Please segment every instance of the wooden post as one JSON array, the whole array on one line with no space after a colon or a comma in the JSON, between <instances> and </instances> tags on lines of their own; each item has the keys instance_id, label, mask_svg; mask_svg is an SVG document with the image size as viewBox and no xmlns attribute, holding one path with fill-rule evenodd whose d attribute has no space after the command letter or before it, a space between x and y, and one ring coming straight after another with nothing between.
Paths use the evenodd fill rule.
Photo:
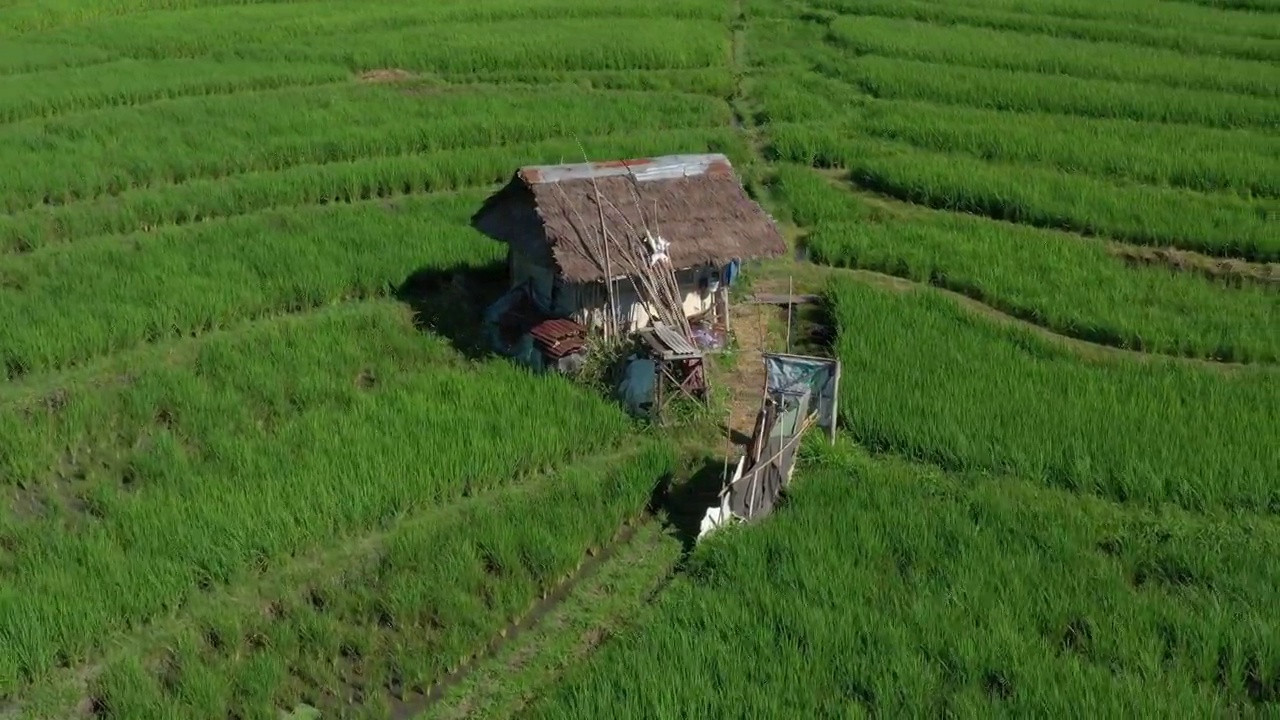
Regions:
<instances>
[{"instance_id":1,"label":"wooden post","mask_svg":"<svg viewBox=\"0 0 1280 720\"><path fill-rule=\"evenodd\" d=\"M833 446L836 441L836 430L838 422L839 392L839 385L841 370L841 364L836 361L832 393L832 413L831 424L829 428L829 441Z\"/></svg>"},{"instance_id":2,"label":"wooden post","mask_svg":"<svg viewBox=\"0 0 1280 720\"><path fill-rule=\"evenodd\" d=\"M793 279L789 275L787 310L786 353L790 353L792 348L792 313Z\"/></svg>"},{"instance_id":3,"label":"wooden post","mask_svg":"<svg viewBox=\"0 0 1280 720\"><path fill-rule=\"evenodd\" d=\"M726 343L729 331L730 333L730 301L728 287L722 285L721 290L723 297L724 317L723 322L726 335Z\"/></svg>"},{"instance_id":4,"label":"wooden post","mask_svg":"<svg viewBox=\"0 0 1280 720\"><path fill-rule=\"evenodd\" d=\"M662 423L663 411L663 387L665 383L665 379L663 371L662 361L655 358L655 395L653 409L654 422L659 425Z\"/></svg>"}]
</instances>

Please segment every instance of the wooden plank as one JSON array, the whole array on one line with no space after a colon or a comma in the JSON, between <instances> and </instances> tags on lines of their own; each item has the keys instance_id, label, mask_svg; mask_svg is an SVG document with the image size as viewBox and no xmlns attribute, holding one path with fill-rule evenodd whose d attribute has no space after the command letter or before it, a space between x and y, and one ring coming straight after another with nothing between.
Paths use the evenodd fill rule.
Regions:
<instances>
[{"instance_id":1,"label":"wooden plank","mask_svg":"<svg viewBox=\"0 0 1280 720\"><path fill-rule=\"evenodd\" d=\"M795 305L816 303L820 301L821 296L814 294L801 294L797 295L762 293L758 293L744 300L748 304L765 304L785 306L789 304Z\"/></svg>"},{"instance_id":2,"label":"wooden plank","mask_svg":"<svg viewBox=\"0 0 1280 720\"><path fill-rule=\"evenodd\" d=\"M787 358L820 362L824 364L837 365L838 361L830 357L806 355L793 353L771 352L763 352L762 356L766 358Z\"/></svg>"}]
</instances>

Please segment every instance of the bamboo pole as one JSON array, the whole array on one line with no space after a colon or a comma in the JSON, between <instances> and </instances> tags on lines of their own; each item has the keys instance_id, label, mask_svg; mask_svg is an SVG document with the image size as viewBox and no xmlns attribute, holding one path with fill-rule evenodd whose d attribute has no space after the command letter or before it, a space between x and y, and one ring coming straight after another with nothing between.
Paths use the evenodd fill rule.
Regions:
<instances>
[{"instance_id":1,"label":"bamboo pole","mask_svg":"<svg viewBox=\"0 0 1280 720\"><path fill-rule=\"evenodd\" d=\"M609 324L615 321L616 310L612 305L617 301L612 296L613 279L608 264L599 256L606 253L609 234L606 228L602 227L602 235L597 239L599 247L595 247L596 243L586 246L591 252L591 259L605 276L606 307L603 325L607 338L609 333ZM589 227L585 220L561 187L558 184L554 186L564 199L566 206L570 208L583 229ZM642 297L642 293L635 285L634 277L628 276L637 295Z\"/></svg>"},{"instance_id":2,"label":"bamboo pole","mask_svg":"<svg viewBox=\"0 0 1280 720\"><path fill-rule=\"evenodd\" d=\"M605 215L597 180L594 173L590 173L592 185L598 211L602 238L604 266L607 300L607 310L606 314L609 319L606 325L606 340L611 340L611 330L614 337L617 333L616 321L617 322L612 270L610 261L609 246L606 235ZM583 146L575 134L575 140L583 156L584 162L590 167L590 162Z\"/></svg>"},{"instance_id":3,"label":"bamboo pole","mask_svg":"<svg viewBox=\"0 0 1280 720\"><path fill-rule=\"evenodd\" d=\"M792 348L792 319L793 309L792 300L794 296L793 289L793 278L789 275L788 291L787 314L787 332L786 341L787 353L790 353Z\"/></svg>"}]
</instances>

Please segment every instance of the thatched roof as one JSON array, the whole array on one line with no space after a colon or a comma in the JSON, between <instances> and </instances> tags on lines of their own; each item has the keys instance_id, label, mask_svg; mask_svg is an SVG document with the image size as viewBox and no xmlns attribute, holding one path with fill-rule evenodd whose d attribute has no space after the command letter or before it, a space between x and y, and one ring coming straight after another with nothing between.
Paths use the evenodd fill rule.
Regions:
<instances>
[{"instance_id":1,"label":"thatched roof","mask_svg":"<svg viewBox=\"0 0 1280 720\"><path fill-rule=\"evenodd\" d=\"M487 235L511 245L557 270L562 277L576 283L605 280L604 271L589 248L599 241L600 209L596 200L596 188L603 200L606 225L612 233L629 233L633 226L642 234L646 224L669 243L668 253L676 269L783 255L787 246L771 217L746 194L724 155L710 154L571 165L525 167L518 171L508 184L488 199L472 219L472 225Z\"/></svg>"}]
</instances>

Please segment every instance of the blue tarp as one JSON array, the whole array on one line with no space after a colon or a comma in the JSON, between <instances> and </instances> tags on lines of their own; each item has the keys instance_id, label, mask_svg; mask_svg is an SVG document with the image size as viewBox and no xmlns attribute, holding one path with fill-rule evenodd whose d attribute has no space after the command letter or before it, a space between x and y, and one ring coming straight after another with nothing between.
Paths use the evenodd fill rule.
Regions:
<instances>
[{"instance_id":1,"label":"blue tarp","mask_svg":"<svg viewBox=\"0 0 1280 720\"><path fill-rule=\"evenodd\" d=\"M806 401L818 414L818 425L825 428L834 428L838 403L836 381L839 363L835 360L778 353L764 353L767 376L767 391L771 394L795 397L810 396Z\"/></svg>"},{"instance_id":2,"label":"blue tarp","mask_svg":"<svg viewBox=\"0 0 1280 720\"><path fill-rule=\"evenodd\" d=\"M648 415L654 401L657 366L654 360L633 355L628 360L617 389L619 398L633 415L639 416Z\"/></svg>"},{"instance_id":3,"label":"blue tarp","mask_svg":"<svg viewBox=\"0 0 1280 720\"><path fill-rule=\"evenodd\" d=\"M741 261L735 257L725 266L723 276L723 285L728 286L733 285L739 274Z\"/></svg>"}]
</instances>

